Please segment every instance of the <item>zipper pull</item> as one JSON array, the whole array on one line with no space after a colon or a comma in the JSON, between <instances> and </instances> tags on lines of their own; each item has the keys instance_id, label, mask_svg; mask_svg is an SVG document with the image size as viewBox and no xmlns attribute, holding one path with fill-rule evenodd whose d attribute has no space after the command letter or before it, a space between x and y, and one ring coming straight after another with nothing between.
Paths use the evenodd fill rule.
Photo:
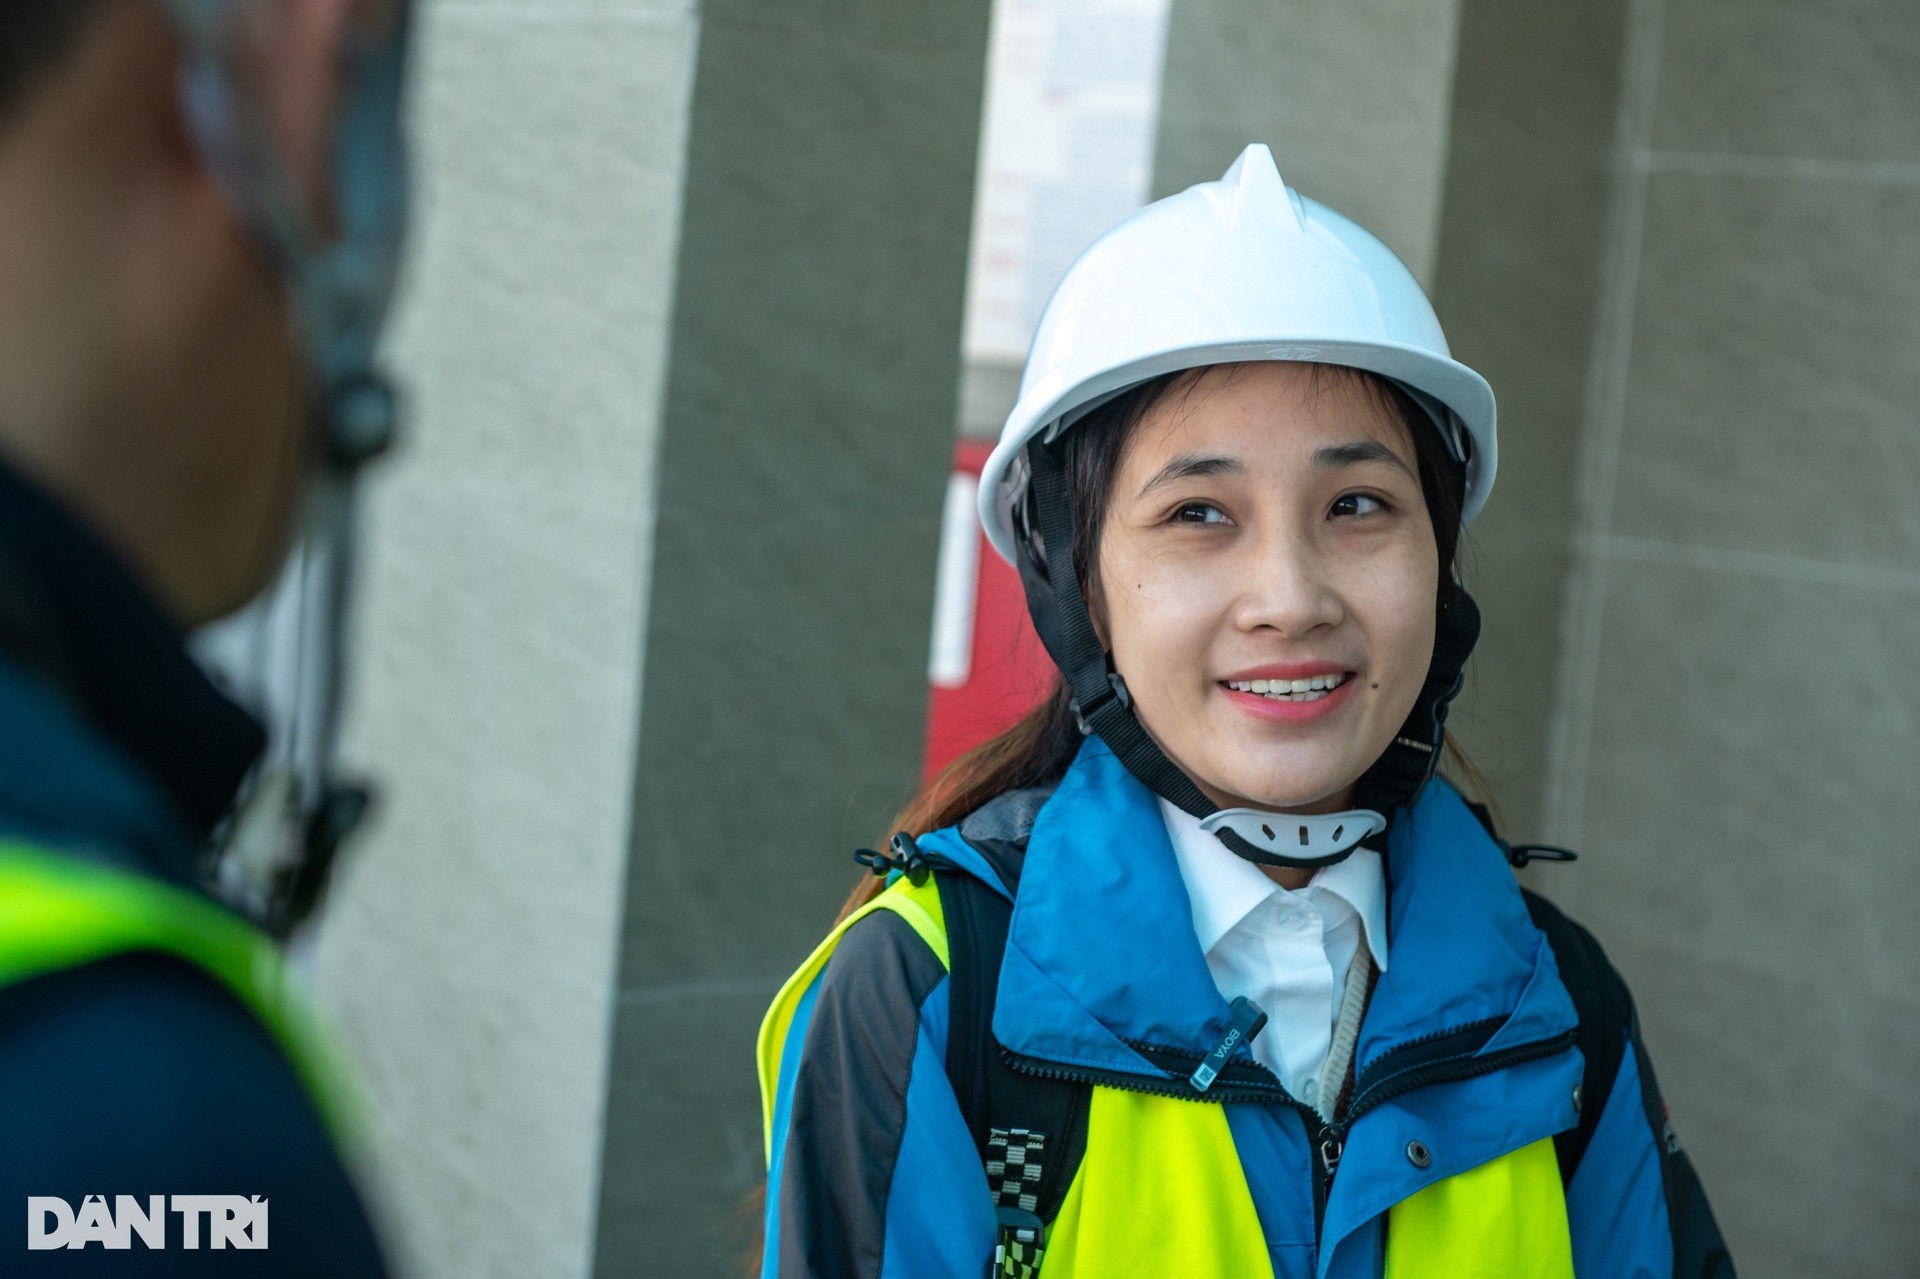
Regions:
<instances>
[{"instance_id":1,"label":"zipper pull","mask_svg":"<svg viewBox=\"0 0 1920 1279\"><path fill-rule=\"evenodd\" d=\"M1330 1181L1336 1172L1344 1150L1344 1137L1337 1129L1329 1128L1321 1140L1319 1147L1320 1158L1326 1178Z\"/></svg>"},{"instance_id":2,"label":"zipper pull","mask_svg":"<svg viewBox=\"0 0 1920 1279\"><path fill-rule=\"evenodd\" d=\"M1226 1031L1208 1055L1190 1077L1190 1083L1197 1092L1205 1093L1234 1052L1242 1042L1249 1042L1260 1033L1267 1021L1267 1015L1251 1000L1243 996L1234 998L1230 1006L1230 1021Z\"/></svg>"}]
</instances>

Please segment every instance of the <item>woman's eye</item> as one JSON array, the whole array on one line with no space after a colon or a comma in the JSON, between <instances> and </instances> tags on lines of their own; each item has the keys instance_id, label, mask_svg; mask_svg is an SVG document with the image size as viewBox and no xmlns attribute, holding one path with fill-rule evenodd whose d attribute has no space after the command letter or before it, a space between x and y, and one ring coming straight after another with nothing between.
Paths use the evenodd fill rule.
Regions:
<instances>
[{"instance_id":1,"label":"woman's eye","mask_svg":"<svg viewBox=\"0 0 1920 1279\"><path fill-rule=\"evenodd\" d=\"M1176 509L1173 517L1175 522L1189 524L1217 524L1226 522L1226 516L1216 507L1206 502L1191 502L1182 505Z\"/></svg>"},{"instance_id":2,"label":"woman's eye","mask_svg":"<svg viewBox=\"0 0 1920 1279\"><path fill-rule=\"evenodd\" d=\"M1386 503L1371 495L1354 493L1344 495L1335 501L1329 513L1330 518L1365 516L1386 510Z\"/></svg>"}]
</instances>

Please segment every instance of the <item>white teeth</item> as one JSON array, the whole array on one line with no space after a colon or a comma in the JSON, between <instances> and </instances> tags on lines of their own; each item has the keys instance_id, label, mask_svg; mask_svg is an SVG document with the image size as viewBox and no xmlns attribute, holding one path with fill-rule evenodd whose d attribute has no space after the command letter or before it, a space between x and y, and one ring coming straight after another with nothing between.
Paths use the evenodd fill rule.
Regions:
<instances>
[{"instance_id":1,"label":"white teeth","mask_svg":"<svg viewBox=\"0 0 1920 1279\"><path fill-rule=\"evenodd\" d=\"M1233 690L1264 695L1279 700L1306 702L1317 700L1344 683L1347 677L1343 674L1329 674L1294 680L1275 680L1259 679L1248 681L1228 681L1228 686Z\"/></svg>"}]
</instances>

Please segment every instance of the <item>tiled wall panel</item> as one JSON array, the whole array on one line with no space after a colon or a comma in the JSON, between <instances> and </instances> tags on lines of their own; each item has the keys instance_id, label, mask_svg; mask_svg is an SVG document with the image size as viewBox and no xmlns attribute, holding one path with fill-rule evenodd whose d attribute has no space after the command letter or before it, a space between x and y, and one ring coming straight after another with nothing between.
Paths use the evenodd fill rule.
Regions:
<instances>
[{"instance_id":1,"label":"tiled wall panel","mask_svg":"<svg viewBox=\"0 0 1920 1279\"><path fill-rule=\"evenodd\" d=\"M1610 268L1581 490L1580 554L1551 807L1586 856L1564 889L1633 980L1677 1127L1702 1170L1744 1276L1907 1275L1920 1271L1915 1026L1914 832L1920 824L1920 672L1913 645L1920 612L1920 264L1920 13L1899 0L1807 4L1653 0L1635 5Z\"/></svg>"}]
</instances>

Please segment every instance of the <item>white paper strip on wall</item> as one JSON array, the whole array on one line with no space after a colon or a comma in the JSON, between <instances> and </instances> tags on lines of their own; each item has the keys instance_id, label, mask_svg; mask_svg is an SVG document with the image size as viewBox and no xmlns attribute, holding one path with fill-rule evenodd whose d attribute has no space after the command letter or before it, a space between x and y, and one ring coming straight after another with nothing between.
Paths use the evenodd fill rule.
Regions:
<instances>
[{"instance_id":1,"label":"white paper strip on wall","mask_svg":"<svg viewBox=\"0 0 1920 1279\"><path fill-rule=\"evenodd\" d=\"M1147 201L1170 0L995 0L962 354L972 363L1020 363L1045 301L1071 262L1098 234Z\"/></svg>"},{"instance_id":2,"label":"white paper strip on wall","mask_svg":"<svg viewBox=\"0 0 1920 1279\"><path fill-rule=\"evenodd\" d=\"M970 675L979 550L982 537L976 518L977 478L958 472L950 477L946 495L936 579L935 613L929 667L929 680L934 687L952 688L964 685Z\"/></svg>"}]
</instances>

